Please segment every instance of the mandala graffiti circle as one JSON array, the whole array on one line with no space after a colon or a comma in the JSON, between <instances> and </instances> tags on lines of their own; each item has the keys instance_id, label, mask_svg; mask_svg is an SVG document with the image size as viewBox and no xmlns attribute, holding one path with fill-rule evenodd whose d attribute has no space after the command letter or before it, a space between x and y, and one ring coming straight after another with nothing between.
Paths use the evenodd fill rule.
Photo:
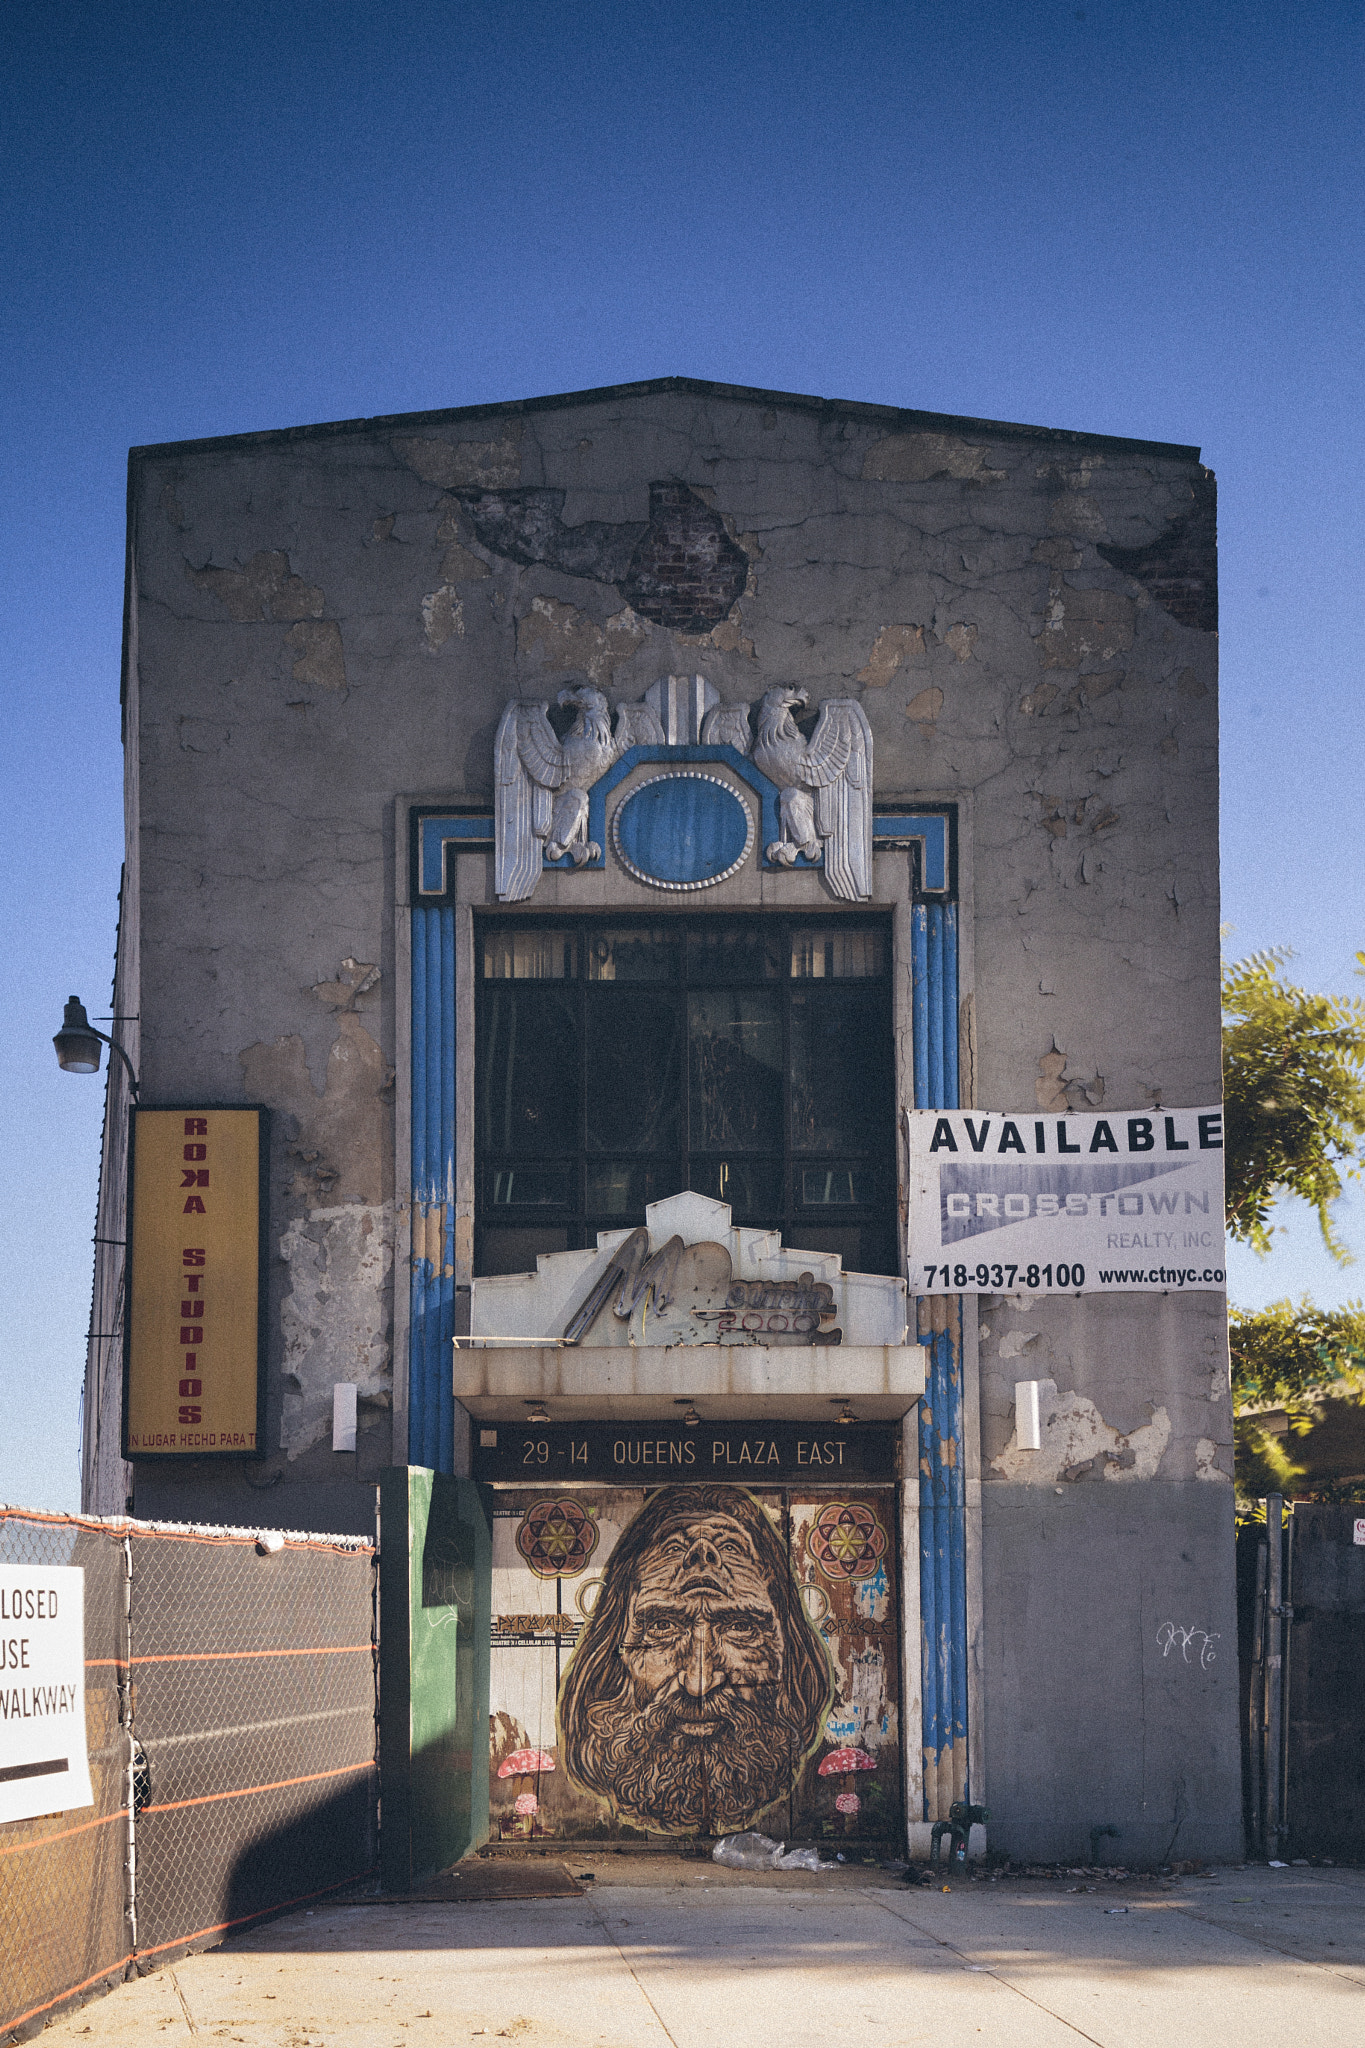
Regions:
<instances>
[{"instance_id":1,"label":"mandala graffiti circle","mask_svg":"<svg viewBox=\"0 0 1365 2048\"><path fill-rule=\"evenodd\" d=\"M806 1542L809 1555L822 1574L829 1580L863 1580L874 1576L887 1552L887 1536L873 1510L866 1503L831 1501L821 1507L807 1533Z\"/></svg>"},{"instance_id":2,"label":"mandala graffiti circle","mask_svg":"<svg viewBox=\"0 0 1365 2048\"><path fill-rule=\"evenodd\" d=\"M598 1527L585 1508L572 1498L536 1501L523 1516L516 1535L516 1547L535 1576L545 1579L577 1576L584 1569L598 1542Z\"/></svg>"}]
</instances>

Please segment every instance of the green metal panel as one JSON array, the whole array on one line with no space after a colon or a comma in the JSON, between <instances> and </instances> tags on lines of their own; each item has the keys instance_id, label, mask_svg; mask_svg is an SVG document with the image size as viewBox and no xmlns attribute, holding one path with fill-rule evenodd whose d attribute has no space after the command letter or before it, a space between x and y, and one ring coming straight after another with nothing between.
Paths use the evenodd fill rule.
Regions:
<instances>
[{"instance_id":1,"label":"green metal panel","mask_svg":"<svg viewBox=\"0 0 1365 2048\"><path fill-rule=\"evenodd\" d=\"M384 1889L401 1892L459 1859L488 1835L488 1697L491 1614L491 1528L479 1487L420 1466L385 1471L381 1480L381 1865Z\"/></svg>"}]
</instances>

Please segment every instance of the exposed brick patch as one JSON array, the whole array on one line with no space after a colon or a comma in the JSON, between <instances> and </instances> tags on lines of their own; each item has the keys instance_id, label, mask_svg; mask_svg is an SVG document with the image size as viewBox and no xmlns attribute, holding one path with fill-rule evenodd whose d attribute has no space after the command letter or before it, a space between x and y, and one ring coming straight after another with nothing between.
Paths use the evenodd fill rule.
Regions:
<instances>
[{"instance_id":1,"label":"exposed brick patch","mask_svg":"<svg viewBox=\"0 0 1365 2048\"><path fill-rule=\"evenodd\" d=\"M587 522L571 527L563 523L564 490L547 488L456 493L478 541L492 553L523 564L545 564L561 573L613 584L624 601L642 619L686 633L702 635L725 620L746 586L751 558L727 533L723 521L687 484L660 480L649 485L649 522Z\"/></svg>"},{"instance_id":2,"label":"exposed brick patch","mask_svg":"<svg viewBox=\"0 0 1365 2048\"><path fill-rule=\"evenodd\" d=\"M1165 533L1144 547L1126 548L1100 543L1096 551L1113 566L1143 585L1154 599L1179 623L1205 631L1217 631L1218 619L1216 556L1216 488L1213 476L1207 472L1191 486L1192 509L1170 522Z\"/></svg>"},{"instance_id":3,"label":"exposed brick patch","mask_svg":"<svg viewBox=\"0 0 1365 2048\"><path fill-rule=\"evenodd\" d=\"M745 588L749 558L726 532L721 518L685 485L677 482L653 482L650 486L650 518L648 528L636 548L624 579L617 588L638 615L666 627L690 634L704 633L724 619Z\"/></svg>"}]
</instances>

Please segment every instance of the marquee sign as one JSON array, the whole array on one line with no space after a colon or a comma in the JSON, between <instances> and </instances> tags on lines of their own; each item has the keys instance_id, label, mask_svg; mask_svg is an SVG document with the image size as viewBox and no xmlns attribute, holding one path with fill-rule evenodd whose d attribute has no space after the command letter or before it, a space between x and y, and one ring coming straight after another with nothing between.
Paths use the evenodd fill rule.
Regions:
<instances>
[{"instance_id":1,"label":"marquee sign","mask_svg":"<svg viewBox=\"0 0 1365 2048\"><path fill-rule=\"evenodd\" d=\"M681 1421L500 1423L475 1427L472 1457L473 1478L486 1483L543 1486L573 1481L650 1487L692 1481L725 1481L746 1486L803 1484L822 1487L895 1480L900 1424L759 1421L686 1424Z\"/></svg>"},{"instance_id":2,"label":"marquee sign","mask_svg":"<svg viewBox=\"0 0 1365 2048\"><path fill-rule=\"evenodd\" d=\"M1215 1291L1225 1287L1223 1124L1221 1105L1202 1108L1072 1115L923 1110L905 1113L909 1162L908 1286L914 1294Z\"/></svg>"},{"instance_id":3,"label":"marquee sign","mask_svg":"<svg viewBox=\"0 0 1365 2048\"><path fill-rule=\"evenodd\" d=\"M264 1269L268 1113L265 1109L209 1106L135 1110L130 1171L129 1296L125 1342L124 1457L173 1457L216 1458L264 1455Z\"/></svg>"}]
</instances>

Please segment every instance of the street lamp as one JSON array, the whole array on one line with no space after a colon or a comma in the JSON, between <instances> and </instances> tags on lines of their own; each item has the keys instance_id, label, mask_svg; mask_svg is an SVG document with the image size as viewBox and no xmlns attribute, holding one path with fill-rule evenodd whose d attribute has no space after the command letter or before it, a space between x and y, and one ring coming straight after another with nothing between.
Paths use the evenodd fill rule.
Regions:
<instances>
[{"instance_id":1,"label":"street lamp","mask_svg":"<svg viewBox=\"0 0 1365 2048\"><path fill-rule=\"evenodd\" d=\"M85 1074L98 1073L101 1062L101 1044L107 1044L122 1061L127 1071L132 1096L136 1101L138 1094L137 1078L128 1055L109 1035L100 1032L90 1023L83 1004L77 996L71 996L65 1005L62 1027L53 1040L59 1065L63 1071Z\"/></svg>"}]
</instances>

